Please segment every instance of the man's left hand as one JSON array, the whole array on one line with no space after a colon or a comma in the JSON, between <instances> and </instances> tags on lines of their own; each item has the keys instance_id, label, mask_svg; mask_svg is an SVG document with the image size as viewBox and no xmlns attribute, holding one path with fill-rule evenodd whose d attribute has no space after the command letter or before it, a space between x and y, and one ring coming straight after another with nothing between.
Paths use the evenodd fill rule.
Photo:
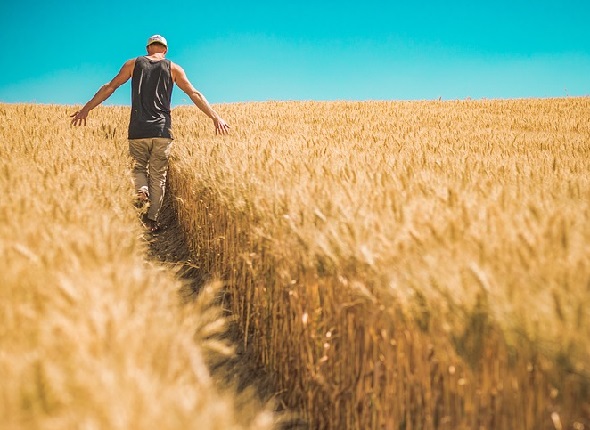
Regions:
<instances>
[{"instance_id":1,"label":"man's left hand","mask_svg":"<svg viewBox=\"0 0 590 430\"><path fill-rule=\"evenodd\" d=\"M215 118L213 119L215 127L216 133L217 134L228 134L230 126L221 118Z\"/></svg>"}]
</instances>

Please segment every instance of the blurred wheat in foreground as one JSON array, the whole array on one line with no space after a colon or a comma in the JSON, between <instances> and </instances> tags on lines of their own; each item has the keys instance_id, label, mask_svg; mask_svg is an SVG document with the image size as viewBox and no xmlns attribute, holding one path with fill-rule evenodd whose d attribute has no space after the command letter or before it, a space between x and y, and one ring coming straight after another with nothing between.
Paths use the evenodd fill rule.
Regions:
<instances>
[{"instance_id":1,"label":"blurred wheat in foreground","mask_svg":"<svg viewBox=\"0 0 590 430\"><path fill-rule=\"evenodd\" d=\"M211 303L219 287L212 283L194 304L181 306L177 294L180 285L171 272L145 260L145 240L131 201L133 196L124 131L128 110L117 108L96 110L102 124L78 129L69 128L67 106L0 105L0 190L0 400L0 427L4 429L40 428L45 429L176 429L185 428L206 429L271 428L272 416L252 400L247 417L235 415L236 396L230 392L220 392L212 380L206 363L209 354L217 354L219 349L210 339L221 327L209 319L219 313Z\"/></svg>"}]
</instances>

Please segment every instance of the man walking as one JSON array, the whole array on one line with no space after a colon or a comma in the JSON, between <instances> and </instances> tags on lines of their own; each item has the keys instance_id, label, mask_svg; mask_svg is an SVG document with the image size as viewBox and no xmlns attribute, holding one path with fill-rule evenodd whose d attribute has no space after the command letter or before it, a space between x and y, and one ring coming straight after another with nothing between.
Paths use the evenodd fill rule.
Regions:
<instances>
[{"instance_id":1,"label":"man walking","mask_svg":"<svg viewBox=\"0 0 590 430\"><path fill-rule=\"evenodd\" d=\"M146 218L146 225L151 232L159 231L160 227L157 221L165 191L168 163L173 138L171 130L171 114L170 105L173 86L175 84L190 97L194 104L214 122L216 134L228 134L229 126L212 108L202 93L195 89L180 66L165 58L168 48L168 44L165 38L159 35L154 35L147 40L147 55L128 60L122 67L117 75L108 83L102 86L90 101L80 110L71 115L71 124L77 126L86 125L86 119L89 112L113 94L115 90L131 78L132 82L132 105L128 133L130 155L134 161L133 173L137 197L140 202L150 203Z\"/></svg>"}]
</instances>

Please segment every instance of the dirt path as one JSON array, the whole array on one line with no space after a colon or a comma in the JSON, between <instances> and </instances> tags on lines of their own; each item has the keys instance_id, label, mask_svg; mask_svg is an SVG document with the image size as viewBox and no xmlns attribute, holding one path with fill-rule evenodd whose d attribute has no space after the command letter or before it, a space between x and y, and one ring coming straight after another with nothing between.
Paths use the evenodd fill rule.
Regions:
<instances>
[{"instance_id":1,"label":"dirt path","mask_svg":"<svg viewBox=\"0 0 590 430\"><path fill-rule=\"evenodd\" d=\"M244 349L242 337L235 323L230 323L225 338L234 345L236 353L228 359L210 365L212 374L220 389L230 391L236 388L238 392L243 398L235 403L237 409L237 416L249 416L257 411L245 411L244 408L251 408L253 403L266 404L273 404L277 415L278 422L277 429L305 430L309 428L306 422L298 417L292 412L287 412L272 378L263 367L258 364L252 352ZM201 288L208 279L207 274L202 273L192 262L190 252L184 237L184 233L179 225L171 200L171 193L166 193L160 217L160 221L163 227L157 234L146 234L149 245L149 257L163 263L181 267L179 275L185 282L185 287L179 293L184 301L189 302L197 296ZM256 396L257 402L244 401L251 396ZM246 389L248 393L244 396Z\"/></svg>"}]
</instances>

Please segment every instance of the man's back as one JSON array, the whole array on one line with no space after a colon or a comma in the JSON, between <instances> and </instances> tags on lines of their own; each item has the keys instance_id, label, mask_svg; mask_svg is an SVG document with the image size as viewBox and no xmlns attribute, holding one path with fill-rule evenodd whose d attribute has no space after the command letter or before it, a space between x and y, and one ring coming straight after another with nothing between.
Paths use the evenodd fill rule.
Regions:
<instances>
[{"instance_id":1,"label":"man's back","mask_svg":"<svg viewBox=\"0 0 590 430\"><path fill-rule=\"evenodd\" d=\"M132 108L129 126L128 139L152 138L159 137L172 138L171 127L170 102L174 83L172 77L170 60L144 56L136 57L132 80Z\"/></svg>"}]
</instances>

